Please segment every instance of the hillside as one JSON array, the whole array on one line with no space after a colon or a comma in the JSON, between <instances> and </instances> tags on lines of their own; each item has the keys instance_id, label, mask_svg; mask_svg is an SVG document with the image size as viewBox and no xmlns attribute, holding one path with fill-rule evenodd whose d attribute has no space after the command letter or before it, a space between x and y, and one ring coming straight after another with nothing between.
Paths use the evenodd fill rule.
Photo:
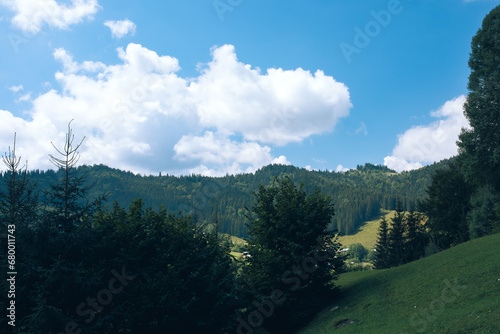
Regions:
<instances>
[{"instance_id":1,"label":"hillside","mask_svg":"<svg viewBox=\"0 0 500 334\"><path fill-rule=\"evenodd\" d=\"M252 174L230 175L218 178L195 175L179 177L170 175L148 176L137 175L100 165L79 167L80 173L87 173L89 183L94 184L89 197L95 198L104 193L108 194L107 205L115 201L127 209L133 199L141 198L147 206L157 209L162 205L170 211L176 212L180 211L192 215L196 214L200 223L212 228L217 215L220 226L220 232L242 237L246 237L246 206L251 207L253 203L253 194L260 185L269 186L276 177L281 178L288 175L296 184L303 184L306 191L311 192L316 188L326 195L331 197L335 207L335 216L331 228L336 229L343 234L353 234L362 223L377 217L381 208L390 210L394 209L396 198L401 198L405 207L415 206L418 201L424 198L433 171L448 163L444 161L410 172L396 173L386 167L366 164L344 173L339 173L324 171L310 171L292 166L276 165L266 166ZM48 189L50 183L56 179L55 171L32 171L29 176L42 189Z\"/></svg>"},{"instance_id":2,"label":"hillside","mask_svg":"<svg viewBox=\"0 0 500 334\"><path fill-rule=\"evenodd\" d=\"M455 333L500 333L500 267L498 263L498 255L500 251L500 233L470 241L429 257L398 267L385 270L346 273L341 275L338 283L340 297L325 309L305 328L297 332L301 334L342 333L348 334L371 333Z\"/></svg>"},{"instance_id":3,"label":"hillside","mask_svg":"<svg viewBox=\"0 0 500 334\"><path fill-rule=\"evenodd\" d=\"M357 233L350 235L344 235L339 237L339 240L343 247L347 247L353 244L358 243L362 244L365 248L370 249L374 249L378 235L378 231L381 219L382 218L380 218L373 220L362 223L359 227ZM387 221L389 221L394 215L394 211L381 210Z\"/></svg>"}]
</instances>

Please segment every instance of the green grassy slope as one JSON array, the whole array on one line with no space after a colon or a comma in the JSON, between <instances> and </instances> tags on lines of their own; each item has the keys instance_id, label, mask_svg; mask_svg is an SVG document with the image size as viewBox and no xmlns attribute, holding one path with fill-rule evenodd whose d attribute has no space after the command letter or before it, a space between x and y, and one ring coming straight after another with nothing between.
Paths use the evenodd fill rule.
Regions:
<instances>
[{"instance_id":1,"label":"green grassy slope","mask_svg":"<svg viewBox=\"0 0 500 334\"><path fill-rule=\"evenodd\" d=\"M230 237L233 244L234 245L239 245L241 246L247 244L247 243L244 239L234 236L228 236ZM239 259L242 257L242 253L239 251L234 251L234 250L229 253L237 259Z\"/></svg>"},{"instance_id":2,"label":"green grassy slope","mask_svg":"<svg viewBox=\"0 0 500 334\"><path fill-rule=\"evenodd\" d=\"M353 235L345 235L338 238L343 247L348 247L352 244L358 243L362 244L365 248L370 249L374 249L378 235L378 231L381 219L378 219L366 222L361 225L357 233ZM390 222L390 220L394 215L394 211L382 210L382 214L385 215L387 221Z\"/></svg>"},{"instance_id":3,"label":"green grassy slope","mask_svg":"<svg viewBox=\"0 0 500 334\"><path fill-rule=\"evenodd\" d=\"M321 313L305 328L298 332L302 334L341 333L437 333L441 334L450 333L500 333L500 233L465 243L429 257L395 268L377 271L354 272L341 275L339 282L341 296Z\"/></svg>"}]
</instances>

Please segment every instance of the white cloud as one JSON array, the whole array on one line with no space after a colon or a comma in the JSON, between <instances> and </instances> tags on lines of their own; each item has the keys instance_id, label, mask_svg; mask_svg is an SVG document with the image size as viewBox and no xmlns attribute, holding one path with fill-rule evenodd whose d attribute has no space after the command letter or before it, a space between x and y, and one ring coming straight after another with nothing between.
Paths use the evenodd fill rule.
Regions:
<instances>
[{"instance_id":1,"label":"white cloud","mask_svg":"<svg viewBox=\"0 0 500 334\"><path fill-rule=\"evenodd\" d=\"M404 159L396 157L397 156L388 156L384 158L384 165L398 172L412 170L420 168L424 166L419 162L409 162Z\"/></svg>"},{"instance_id":2,"label":"white cloud","mask_svg":"<svg viewBox=\"0 0 500 334\"><path fill-rule=\"evenodd\" d=\"M267 146L261 146L257 143L253 142L234 142L224 135L215 134L210 131L206 131L203 137L195 136L183 136L180 140L174 147L176 153L176 157L181 160L200 161L203 165L208 164L216 164L223 163L231 165L234 168L241 170L240 165L248 165L246 172L252 172L261 167L270 164L275 160L270 153L271 149ZM281 159L286 161L286 157Z\"/></svg>"},{"instance_id":3,"label":"white cloud","mask_svg":"<svg viewBox=\"0 0 500 334\"><path fill-rule=\"evenodd\" d=\"M7 7L16 14L12 19L12 23L18 28L29 33L38 33L44 24L61 29L68 29L70 25L80 23L84 18L91 19L99 8L97 0L73 0L69 3L64 3L53 0L0 0L0 4Z\"/></svg>"},{"instance_id":4,"label":"white cloud","mask_svg":"<svg viewBox=\"0 0 500 334\"><path fill-rule=\"evenodd\" d=\"M397 171L408 170L419 168L425 164L430 163L451 157L457 154L458 150L456 143L462 127L469 127L468 121L463 114L463 106L466 100L466 96L462 95L452 100L448 101L439 109L431 113L432 116L440 119L426 126L417 126L410 129L398 137L398 143L393 150L392 155L384 158L384 165Z\"/></svg>"},{"instance_id":5,"label":"white cloud","mask_svg":"<svg viewBox=\"0 0 500 334\"><path fill-rule=\"evenodd\" d=\"M282 155L274 159L271 163L271 164L284 165L291 165L291 164L287 159L285 156Z\"/></svg>"},{"instance_id":6,"label":"white cloud","mask_svg":"<svg viewBox=\"0 0 500 334\"><path fill-rule=\"evenodd\" d=\"M20 97L19 97L17 101L19 102L23 102L31 100L31 93L26 93L28 94L25 94Z\"/></svg>"},{"instance_id":7,"label":"white cloud","mask_svg":"<svg viewBox=\"0 0 500 334\"><path fill-rule=\"evenodd\" d=\"M9 87L9 91L10 89L11 91L16 93L24 89L23 85L16 85L18 86L13 86Z\"/></svg>"},{"instance_id":8,"label":"white cloud","mask_svg":"<svg viewBox=\"0 0 500 334\"><path fill-rule=\"evenodd\" d=\"M240 132L245 139L278 145L284 145L291 142L298 142L314 134L318 134L332 130L340 118L348 116L351 105L347 87L318 70L313 74L300 68L294 70L268 69L266 73L238 61L232 45L225 45L212 50L213 59L202 71L202 75L190 87L197 104L197 113L203 126L224 129L229 132Z\"/></svg>"},{"instance_id":9,"label":"white cloud","mask_svg":"<svg viewBox=\"0 0 500 334\"><path fill-rule=\"evenodd\" d=\"M113 37L120 38L121 38L128 34L134 35L136 30L136 24L131 21L127 19L124 20L116 21L109 20L104 22L104 25L110 28Z\"/></svg>"},{"instance_id":10,"label":"white cloud","mask_svg":"<svg viewBox=\"0 0 500 334\"><path fill-rule=\"evenodd\" d=\"M339 164L336 169L337 174L339 172L345 172L349 170L349 169L344 167L340 164Z\"/></svg>"},{"instance_id":11,"label":"white cloud","mask_svg":"<svg viewBox=\"0 0 500 334\"><path fill-rule=\"evenodd\" d=\"M61 90L52 89L33 99L28 121L17 118L7 111L0 112L0 122L3 126L0 148L5 150L11 142L11 133L18 131L19 150L25 158L29 158L31 168L51 168L46 155L53 152L49 141L62 144L69 120L76 119L72 124L77 138L88 137L82 149L82 164L102 163L118 168L144 173L155 173L162 171L178 174L194 172L213 175L253 171L270 163L290 164L284 156L275 157L272 153L272 145L284 145L302 140L310 135L332 130L340 118L348 115L351 104L347 87L319 71L315 75L301 69L286 71L279 69L270 69L265 73L237 61L233 46L213 48L213 60L202 69L198 77L186 79L176 74L180 69L178 60L169 56L162 56L138 44L130 44L124 49L118 48L119 64L112 65L87 61L79 63L64 49L54 50L54 58L62 64L62 70L55 75Z\"/></svg>"}]
</instances>

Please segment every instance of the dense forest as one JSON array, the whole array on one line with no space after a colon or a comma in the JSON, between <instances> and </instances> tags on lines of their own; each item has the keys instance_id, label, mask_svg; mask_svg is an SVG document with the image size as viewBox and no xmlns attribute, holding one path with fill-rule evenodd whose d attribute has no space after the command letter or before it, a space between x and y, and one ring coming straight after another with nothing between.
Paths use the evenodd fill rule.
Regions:
<instances>
[{"instance_id":1,"label":"dense forest","mask_svg":"<svg viewBox=\"0 0 500 334\"><path fill-rule=\"evenodd\" d=\"M103 206L110 205L116 200L121 207L126 207L135 199L142 199L145 205L156 210L162 206L170 212L181 212L191 215L197 215L198 221L210 229L215 228L215 221L218 221L218 231L241 237L247 237L245 207L252 205L253 195L260 185L270 185L275 178L290 177L297 185L304 184L305 191L310 193L317 189L332 198L335 209L335 214L329 227L332 231L336 229L342 234L353 234L361 223L378 215L381 209L395 210L396 206L396 199L400 199L405 209L415 208L420 200L424 199L434 171L446 165L446 160L414 171L398 173L383 166L368 164L346 172L339 173L324 171L311 171L291 166L271 165L264 167L253 174L229 175L218 178L207 177L196 175L178 177L169 175L155 176L143 176L110 168L102 165L88 166L79 166L78 173L87 174L87 182L93 185L88 194L91 201L107 193L107 201ZM44 191L58 178L55 171L37 171L29 171L29 178Z\"/></svg>"}]
</instances>

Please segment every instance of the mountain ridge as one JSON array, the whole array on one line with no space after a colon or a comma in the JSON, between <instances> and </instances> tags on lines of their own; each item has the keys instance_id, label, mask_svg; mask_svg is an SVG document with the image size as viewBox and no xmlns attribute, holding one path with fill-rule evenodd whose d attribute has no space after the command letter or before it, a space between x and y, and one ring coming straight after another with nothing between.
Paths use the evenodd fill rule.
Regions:
<instances>
[{"instance_id":1,"label":"mountain ridge","mask_svg":"<svg viewBox=\"0 0 500 334\"><path fill-rule=\"evenodd\" d=\"M381 209L393 210L395 206L396 198L400 198L406 208L414 207L426 196L425 191L431 180L432 173L438 168L444 167L448 160L444 160L414 171L397 173L387 167L368 163L346 172L337 172L310 170L288 165L268 165L252 173L212 177L193 174L188 176L159 175L157 176L136 174L103 165L83 166L78 167L78 172L87 174L87 182L94 185L89 194L89 199L94 199L103 194L108 194L108 201L105 206L117 201L120 206L128 208L132 200L141 198L147 206L157 210L161 206L172 212L181 212L185 214L196 215L198 222L212 230L217 219L220 232L242 237L246 237L246 207L251 207L253 203L253 193L262 185L269 186L275 178L289 177L297 184L301 184L308 193L316 188L326 195L330 196L335 208L335 216L330 227L332 231L337 230L342 234L353 234L360 224L375 217ZM37 170L28 172L30 177L41 189L48 189L57 178L57 174L54 170L42 171Z\"/></svg>"}]
</instances>

